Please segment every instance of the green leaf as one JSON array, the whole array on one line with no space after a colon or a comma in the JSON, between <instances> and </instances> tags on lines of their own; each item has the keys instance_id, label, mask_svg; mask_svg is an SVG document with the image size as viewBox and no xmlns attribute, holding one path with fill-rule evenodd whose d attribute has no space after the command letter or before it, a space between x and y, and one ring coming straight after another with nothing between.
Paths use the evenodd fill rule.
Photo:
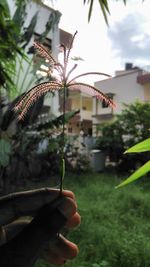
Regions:
<instances>
[{"instance_id":1,"label":"green leaf","mask_svg":"<svg viewBox=\"0 0 150 267\"><path fill-rule=\"evenodd\" d=\"M115 187L115 188L119 188L128 184L134 181L147 174L150 170L150 161L147 162L141 167L130 176L124 181L122 183Z\"/></svg>"},{"instance_id":2,"label":"green leaf","mask_svg":"<svg viewBox=\"0 0 150 267\"><path fill-rule=\"evenodd\" d=\"M150 151L150 138L147 139L133 146L124 152L125 153L133 153Z\"/></svg>"},{"instance_id":3,"label":"green leaf","mask_svg":"<svg viewBox=\"0 0 150 267\"><path fill-rule=\"evenodd\" d=\"M109 12L110 14L107 1L101 2L103 1L99 0L99 2L104 18L106 23L108 26L108 21L107 16Z\"/></svg>"},{"instance_id":4,"label":"green leaf","mask_svg":"<svg viewBox=\"0 0 150 267\"><path fill-rule=\"evenodd\" d=\"M11 144L7 141L4 139L0 139L0 166L6 167L7 166L9 162L9 158L12 150L11 148Z\"/></svg>"},{"instance_id":5,"label":"green leaf","mask_svg":"<svg viewBox=\"0 0 150 267\"><path fill-rule=\"evenodd\" d=\"M88 21L90 21L92 11L93 7L93 0L91 0L90 3L89 11L88 16Z\"/></svg>"},{"instance_id":6,"label":"green leaf","mask_svg":"<svg viewBox=\"0 0 150 267\"><path fill-rule=\"evenodd\" d=\"M65 117L64 115L60 115L60 116L52 120L51 119L48 121L43 123L43 122L37 125L36 128L39 131L43 129L51 129L49 128L53 129L54 127L58 127L57 128L61 126L64 123L62 122L68 123L70 119L74 117L74 116L80 112L80 110L75 110L77 111L72 111L65 113Z\"/></svg>"}]
</instances>

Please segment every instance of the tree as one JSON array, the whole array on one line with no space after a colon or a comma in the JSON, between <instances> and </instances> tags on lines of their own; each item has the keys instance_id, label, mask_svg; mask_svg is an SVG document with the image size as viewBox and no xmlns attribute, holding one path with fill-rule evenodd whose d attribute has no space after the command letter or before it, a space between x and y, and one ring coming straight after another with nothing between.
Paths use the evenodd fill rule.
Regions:
<instances>
[{"instance_id":1,"label":"tree","mask_svg":"<svg viewBox=\"0 0 150 267\"><path fill-rule=\"evenodd\" d=\"M1 60L0 65L0 90L1 94L3 89L7 91L7 96L13 92L17 93L13 95L13 98L19 94L18 85L18 81L20 74L16 67L16 63L20 62L19 71L23 70L22 69L22 64L24 59L29 65L28 69L30 73L31 71L30 65L32 65L32 60L29 59L28 55L34 53L34 49L26 49L34 33L34 31L37 21L37 13L33 16L29 22L28 26L25 30L24 23L26 19L26 5L32 0L14 0L15 5L16 9L14 14L12 17L9 9L8 0L3 0L0 4L0 56ZM50 30L53 30L55 25L59 22L60 16L60 12L55 10L50 13L44 32L38 37L38 41L42 43L45 39ZM35 0L40 4L42 2L39 0ZM24 84L24 79L27 77L24 77L23 82ZM34 72L32 77L34 77ZM35 81L37 78L35 76ZM16 83L13 81L16 80ZM25 75L27 76L27 72Z\"/></svg>"},{"instance_id":2,"label":"tree","mask_svg":"<svg viewBox=\"0 0 150 267\"><path fill-rule=\"evenodd\" d=\"M0 172L1 170L0 179L0 183L10 159L11 155L15 153L14 146L14 134L13 130L10 134L10 129L8 129L12 124L17 133L16 132L15 140L18 138L18 143L23 140L25 129L28 130L26 125L33 123L39 114L42 108L43 104L43 98L40 99L36 104L30 111L29 116L26 121L25 119L23 125L18 125L18 123L15 119L15 116L12 108L18 100L23 94L18 90L17 83L14 82L16 76L20 77L19 73L17 73L16 63L20 62L19 72L22 68L22 64L24 60L30 64L26 47L29 43L30 40L33 35L35 26L37 21L37 13L34 15L29 23L28 27L25 30L23 26L26 18L26 5L31 0L14 0L16 8L14 15L12 17L9 9L8 0L3 0L0 4L0 59L1 57L0 66ZM52 31L55 23L56 24L60 18L60 14L58 11L54 11L54 13L52 12L49 17L44 31L39 38L42 43L51 29ZM10 98L10 94L12 97L12 92L14 92L13 97L13 102ZM23 131L20 126L24 126ZM25 81L24 77L22 83ZM17 135L17 134L19 135L19 139ZM25 146L27 142L23 145ZM27 73L24 74L27 76ZM34 79L34 73L33 76Z\"/></svg>"},{"instance_id":3,"label":"tree","mask_svg":"<svg viewBox=\"0 0 150 267\"><path fill-rule=\"evenodd\" d=\"M1 60L0 65L0 86L5 86L5 88L7 88L7 84L12 83L10 72L12 74L14 71L15 67L14 62L15 64L16 53L21 53L20 48L14 37L15 37L17 30L16 26L13 20L11 19L10 12L8 4L6 0L2 1L1 0L0 7L0 56Z\"/></svg>"},{"instance_id":4,"label":"tree","mask_svg":"<svg viewBox=\"0 0 150 267\"><path fill-rule=\"evenodd\" d=\"M137 166L137 164L142 164L149 155L144 153L142 155L132 153L132 155L128 155L124 154L125 151L136 143L140 142L149 137L150 103L143 103L136 101L135 103L129 104L124 104L124 108L121 114L117 115L114 121L99 126L100 131L101 129L102 135L97 140L96 146L100 149L106 151L112 161L116 162L116 164L125 170L131 169L135 169Z\"/></svg>"},{"instance_id":5,"label":"tree","mask_svg":"<svg viewBox=\"0 0 150 267\"><path fill-rule=\"evenodd\" d=\"M110 14L109 5L109 0L98 0L100 7L101 10L105 20L105 21L108 26L108 15ZM88 15L88 21L90 21L92 14L93 7L94 1L95 0L83 0L84 4L88 4L89 8ZM127 2L127 0L121 0L125 5ZM143 2L144 2L144 0L140 0Z\"/></svg>"}]
</instances>

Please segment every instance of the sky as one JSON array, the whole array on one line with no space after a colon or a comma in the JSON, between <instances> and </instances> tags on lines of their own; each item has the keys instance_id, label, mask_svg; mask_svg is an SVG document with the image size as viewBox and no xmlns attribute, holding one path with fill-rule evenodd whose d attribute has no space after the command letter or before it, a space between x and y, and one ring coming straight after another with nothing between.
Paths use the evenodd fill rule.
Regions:
<instances>
[{"instance_id":1,"label":"sky","mask_svg":"<svg viewBox=\"0 0 150 267\"><path fill-rule=\"evenodd\" d=\"M83 0L52 0L53 8L57 9L62 13L59 25L60 28L73 34L77 31L77 33L72 51L72 56L79 56L84 60L78 62L78 74L89 71L94 71L103 72L111 75L115 75L115 71L124 69L125 63L130 62L135 66L149 68L146 66L150 65L150 18L149 14L150 6L150 0L145 0L143 3L142 0L128 0L126 5L123 4L123 0L109 0L110 15L108 17L109 27L105 22L97 0L94 1L94 5L91 19L88 23L88 6L83 4ZM105 78L94 76L89 79L85 79L92 84L96 81Z\"/></svg>"}]
</instances>

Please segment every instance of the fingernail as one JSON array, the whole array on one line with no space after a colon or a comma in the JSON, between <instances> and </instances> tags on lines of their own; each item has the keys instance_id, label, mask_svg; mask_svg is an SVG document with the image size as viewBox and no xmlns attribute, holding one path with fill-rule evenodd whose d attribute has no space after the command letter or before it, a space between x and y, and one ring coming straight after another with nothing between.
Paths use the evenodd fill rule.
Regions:
<instances>
[{"instance_id":1,"label":"fingernail","mask_svg":"<svg viewBox=\"0 0 150 267\"><path fill-rule=\"evenodd\" d=\"M63 198L61 202L57 207L62 214L67 218L69 218L75 214L77 208L75 202L74 203L73 199L69 198L65 197L67 198Z\"/></svg>"}]
</instances>

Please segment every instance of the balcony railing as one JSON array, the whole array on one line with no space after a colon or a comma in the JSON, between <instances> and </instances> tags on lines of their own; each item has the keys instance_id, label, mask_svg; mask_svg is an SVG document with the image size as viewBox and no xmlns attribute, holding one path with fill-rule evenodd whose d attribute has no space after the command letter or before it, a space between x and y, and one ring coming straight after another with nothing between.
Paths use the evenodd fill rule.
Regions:
<instances>
[{"instance_id":1,"label":"balcony railing","mask_svg":"<svg viewBox=\"0 0 150 267\"><path fill-rule=\"evenodd\" d=\"M97 119L100 120L106 120L104 119L108 120L106 119L111 119L115 116L114 115L113 113L109 113L105 114L98 114L92 115L92 117Z\"/></svg>"}]
</instances>

